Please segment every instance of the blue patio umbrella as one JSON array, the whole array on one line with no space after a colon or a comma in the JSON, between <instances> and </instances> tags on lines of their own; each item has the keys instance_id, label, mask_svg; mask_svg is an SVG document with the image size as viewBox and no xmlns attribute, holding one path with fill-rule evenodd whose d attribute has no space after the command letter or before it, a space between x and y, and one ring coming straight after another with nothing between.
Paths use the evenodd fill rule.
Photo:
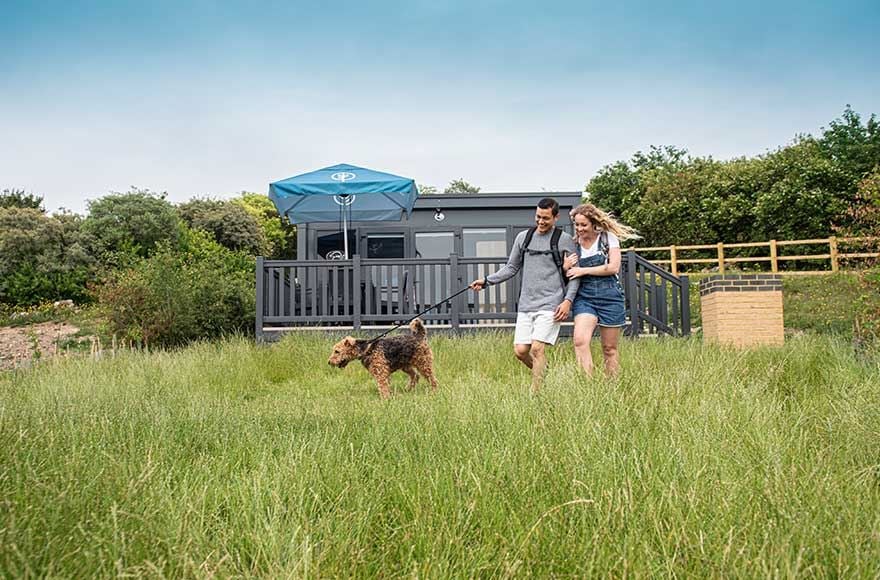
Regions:
<instances>
[{"instance_id":1,"label":"blue patio umbrella","mask_svg":"<svg viewBox=\"0 0 880 580\"><path fill-rule=\"evenodd\" d=\"M332 222L342 218L345 244L345 258L348 259L348 237L345 233L348 221L375 221L400 220L404 211L410 215L418 193L414 180L347 164L340 164L270 183L269 195L280 215L287 217L291 223Z\"/></svg>"}]
</instances>

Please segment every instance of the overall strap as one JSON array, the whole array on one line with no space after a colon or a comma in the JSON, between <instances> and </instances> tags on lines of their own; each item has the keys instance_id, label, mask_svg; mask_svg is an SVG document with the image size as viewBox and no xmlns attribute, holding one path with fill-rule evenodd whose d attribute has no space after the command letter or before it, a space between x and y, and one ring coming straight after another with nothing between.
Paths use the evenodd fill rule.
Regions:
<instances>
[{"instance_id":1,"label":"overall strap","mask_svg":"<svg viewBox=\"0 0 880 580\"><path fill-rule=\"evenodd\" d=\"M610 249L608 241L608 235L606 231L601 231L599 238L599 250L605 257L605 264L608 264L610 261ZM613 278L619 282L619 274L614 274Z\"/></svg>"},{"instance_id":2,"label":"overall strap","mask_svg":"<svg viewBox=\"0 0 880 580\"><path fill-rule=\"evenodd\" d=\"M609 252L609 247L607 233L608 232L602 231L599 236L599 252L605 256L606 265L610 261Z\"/></svg>"}]
</instances>

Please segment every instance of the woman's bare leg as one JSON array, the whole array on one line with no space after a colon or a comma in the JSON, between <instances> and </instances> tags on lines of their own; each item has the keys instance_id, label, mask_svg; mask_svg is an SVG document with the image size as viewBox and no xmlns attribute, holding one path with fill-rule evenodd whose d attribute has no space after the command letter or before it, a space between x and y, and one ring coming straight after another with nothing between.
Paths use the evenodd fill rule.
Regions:
<instances>
[{"instance_id":1,"label":"woman's bare leg","mask_svg":"<svg viewBox=\"0 0 880 580\"><path fill-rule=\"evenodd\" d=\"M588 376L591 376L594 368L590 347L590 342L598 321L596 317L588 314L582 314L575 317L574 324L573 342L577 361Z\"/></svg>"},{"instance_id":2,"label":"woman's bare leg","mask_svg":"<svg viewBox=\"0 0 880 580\"><path fill-rule=\"evenodd\" d=\"M619 370L619 352L618 348L621 331L621 327L600 327L600 335L603 351L605 374L610 377L616 376Z\"/></svg>"}]
</instances>

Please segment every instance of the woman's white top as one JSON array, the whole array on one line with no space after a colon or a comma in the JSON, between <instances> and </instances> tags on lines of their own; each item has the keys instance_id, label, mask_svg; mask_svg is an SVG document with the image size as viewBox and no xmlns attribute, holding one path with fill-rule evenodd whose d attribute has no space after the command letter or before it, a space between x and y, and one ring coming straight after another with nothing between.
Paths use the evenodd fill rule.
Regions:
<instances>
[{"instance_id":1,"label":"woman's white top","mask_svg":"<svg viewBox=\"0 0 880 580\"><path fill-rule=\"evenodd\" d=\"M579 252L579 257L584 258L599 254L599 242L602 234L596 237L596 238L592 245L588 248L585 247L579 244L578 248ZM609 250L612 248L620 248L620 240L616 235L610 232L604 232L607 237L607 242Z\"/></svg>"}]
</instances>

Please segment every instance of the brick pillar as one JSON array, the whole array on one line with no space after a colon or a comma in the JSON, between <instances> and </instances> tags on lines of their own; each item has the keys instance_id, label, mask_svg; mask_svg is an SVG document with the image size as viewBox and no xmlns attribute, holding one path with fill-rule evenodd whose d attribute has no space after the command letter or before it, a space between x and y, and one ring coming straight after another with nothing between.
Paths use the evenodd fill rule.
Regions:
<instances>
[{"instance_id":1,"label":"brick pillar","mask_svg":"<svg viewBox=\"0 0 880 580\"><path fill-rule=\"evenodd\" d=\"M705 341L741 347L764 345L781 345L784 341L782 288L781 276L776 274L755 274L751 275L713 275L700 281L703 337Z\"/></svg>"}]
</instances>

